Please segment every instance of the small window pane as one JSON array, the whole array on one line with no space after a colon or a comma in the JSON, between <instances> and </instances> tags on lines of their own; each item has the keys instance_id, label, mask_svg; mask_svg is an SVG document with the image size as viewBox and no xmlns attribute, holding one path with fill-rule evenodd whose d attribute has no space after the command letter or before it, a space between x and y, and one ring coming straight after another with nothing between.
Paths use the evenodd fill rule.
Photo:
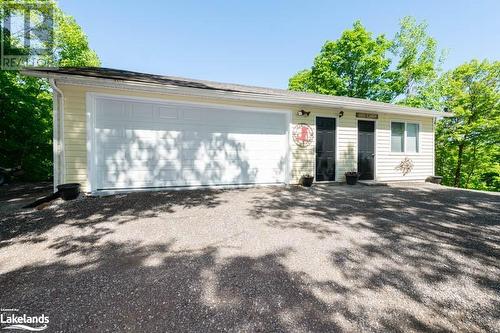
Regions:
<instances>
[{"instance_id":1,"label":"small window pane","mask_svg":"<svg viewBox=\"0 0 500 333\"><path fill-rule=\"evenodd\" d=\"M391 152L403 152L404 150L404 129L405 125L404 123L396 122L392 122L391 125Z\"/></svg>"},{"instance_id":2,"label":"small window pane","mask_svg":"<svg viewBox=\"0 0 500 333\"><path fill-rule=\"evenodd\" d=\"M414 124L408 123L407 126L407 141L406 139L407 147L407 152L418 152L419 150L419 139L418 141L419 135L419 124Z\"/></svg>"}]
</instances>

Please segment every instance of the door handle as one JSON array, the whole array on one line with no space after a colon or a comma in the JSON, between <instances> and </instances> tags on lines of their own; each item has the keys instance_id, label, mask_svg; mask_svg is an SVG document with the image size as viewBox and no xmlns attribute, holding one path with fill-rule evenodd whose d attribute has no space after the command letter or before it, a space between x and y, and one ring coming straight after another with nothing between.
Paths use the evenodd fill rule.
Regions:
<instances>
[{"instance_id":1,"label":"door handle","mask_svg":"<svg viewBox=\"0 0 500 333\"><path fill-rule=\"evenodd\" d=\"M374 153L370 155L373 157L376 155Z\"/></svg>"}]
</instances>

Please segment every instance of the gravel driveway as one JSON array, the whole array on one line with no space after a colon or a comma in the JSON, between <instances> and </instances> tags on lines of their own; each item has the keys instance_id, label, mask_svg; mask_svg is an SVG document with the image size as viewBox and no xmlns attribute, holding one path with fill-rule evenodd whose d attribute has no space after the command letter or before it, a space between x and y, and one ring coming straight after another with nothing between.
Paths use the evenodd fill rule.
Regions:
<instances>
[{"instance_id":1,"label":"gravel driveway","mask_svg":"<svg viewBox=\"0 0 500 333\"><path fill-rule=\"evenodd\" d=\"M500 324L500 195L452 189L429 184L425 185L378 187L317 186L311 189L275 187L234 190L139 193L98 198L89 197L59 204L41 211L4 211L0 217L0 307L19 309L20 313L49 316L48 331L129 331L133 332L174 331L290 332L365 331L498 331Z\"/></svg>"}]
</instances>

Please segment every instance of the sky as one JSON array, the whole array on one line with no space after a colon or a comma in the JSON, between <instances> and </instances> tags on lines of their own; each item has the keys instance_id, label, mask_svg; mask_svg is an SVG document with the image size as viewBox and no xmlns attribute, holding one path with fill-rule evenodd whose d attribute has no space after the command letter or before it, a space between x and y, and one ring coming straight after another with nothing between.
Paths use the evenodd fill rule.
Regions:
<instances>
[{"instance_id":1,"label":"sky","mask_svg":"<svg viewBox=\"0 0 500 333\"><path fill-rule=\"evenodd\" d=\"M408 15L427 22L429 34L437 40L438 46L448 52L443 69L451 69L474 58L481 59L500 60L500 0L332 0L328 1L256 0L241 1L237 0L177 0L143 0L139 1L123 0L60 0L59 4L65 13L73 15L87 35L91 46L101 58L102 66L150 73L278 88L286 88L290 77L299 70L309 68L326 40L335 40L358 19L368 30L392 38L399 28L399 19Z\"/></svg>"}]
</instances>

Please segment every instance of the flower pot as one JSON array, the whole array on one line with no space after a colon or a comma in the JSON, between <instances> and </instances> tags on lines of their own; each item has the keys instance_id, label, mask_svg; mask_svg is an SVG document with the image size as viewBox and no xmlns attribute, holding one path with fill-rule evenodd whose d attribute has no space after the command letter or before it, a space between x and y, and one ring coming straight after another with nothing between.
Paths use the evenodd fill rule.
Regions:
<instances>
[{"instance_id":1,"label":"flower pot","mask_svg":"<svg viewBox=\"0 0 500 333\"><path fill-rule=\"evenodd\" d=\"M72 200L77 198L80 192L80 184L78 183L69 183L65 184L57 185L57 188L60 193L63 200Z\"/></svg>"},{"instance_id":2,"label":"flower pot","mask_svg":"<svg viewBox=\"0 0 500 333\"><path fill-rule=\"evenodd\" d=\"M441 184L442 180L443 177L439 176L430 176L428 177L427 177L426 181L429 182L437 184Z\"/></svg>"},{"instance_id":3,"label":"flower pot","mask_svg":"<svg viewBox=\"0 0 500 333\"><path fill-rule=\"evenodd\" d=\"M314 177L308 177L302 176L300 180L300 185L304 186L305 187L311 187L314 179Z\"/></svg>"},{"instance_id":4,"label":"flower pot","mask_svg":"<svg viewBox=\"0 0 500 333\"><path fill-rule=\"evenodd\" d=\"M351 175L347 175L345 176L346 178L346 183L349 185L356 185L358 178L358 176Z\"/></svg>"}]
</instances>

